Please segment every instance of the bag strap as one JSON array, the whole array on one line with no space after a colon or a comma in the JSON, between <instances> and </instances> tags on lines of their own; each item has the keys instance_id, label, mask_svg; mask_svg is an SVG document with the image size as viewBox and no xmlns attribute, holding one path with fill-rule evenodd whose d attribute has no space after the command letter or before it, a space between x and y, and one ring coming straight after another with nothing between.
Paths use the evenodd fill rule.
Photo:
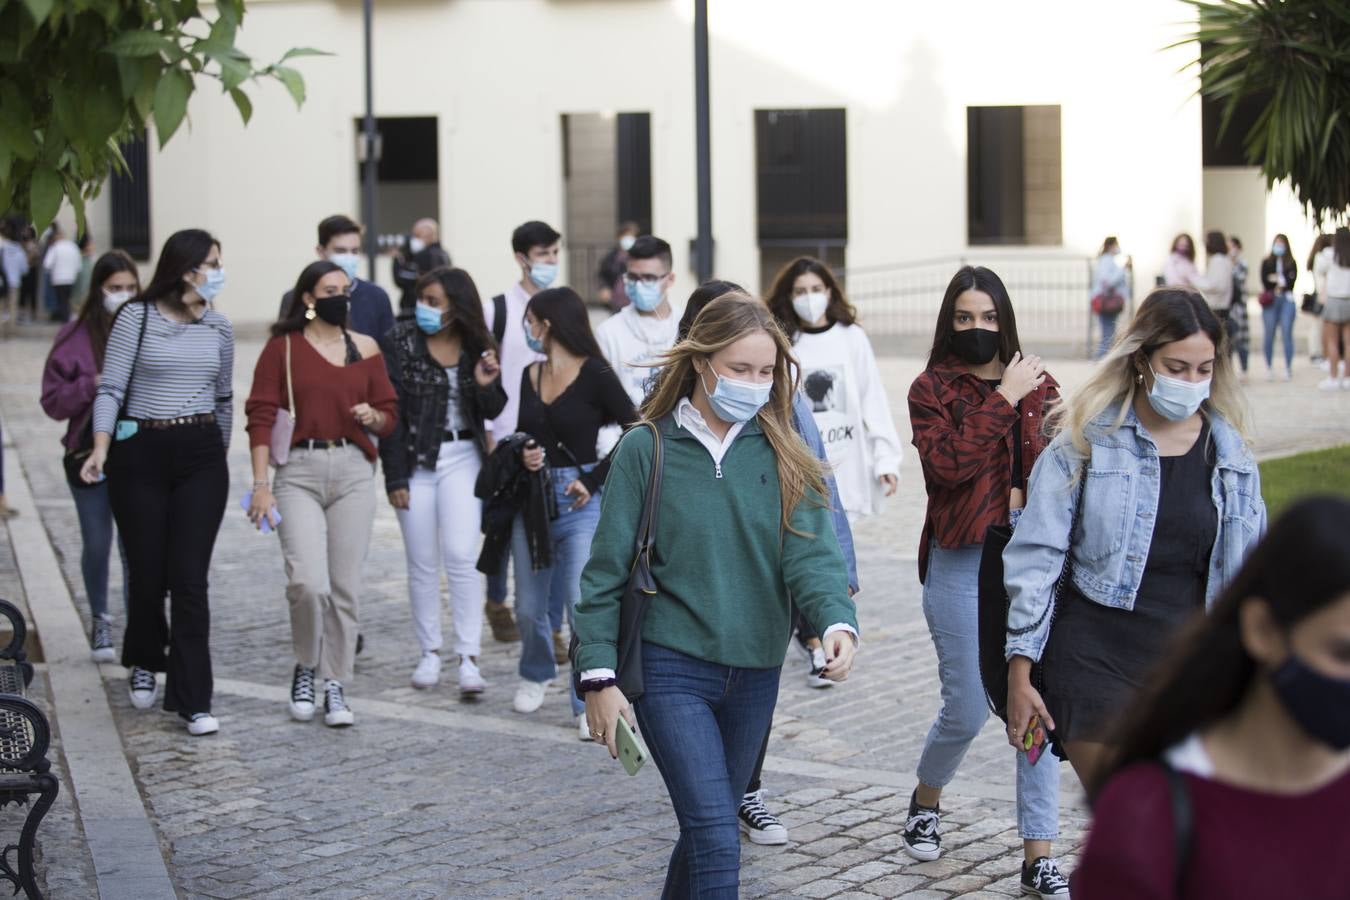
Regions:
<instances>
[{"instance_id":1,"label":"bag strap","mask_svg":"<svg viewBox=\"0 0 1350 900\"><path fill-rule=\"evenodd\" d=\"M1008 628L1008 634L1014 636L1020 636L1036 631L1048 617L1052 626L1065 585L1072 579L1072 543L1081 518L1089 460L1085 460L1079 471L1074 508L1072 513L1064 562L1060 574L1053 587L1051 601L1036 622L1023 628Z\"/></svg>"},{"instance_id":2,"label":"bag strap","mask_svg":"<svg viewBox=\"0 0 1350 900\"><path fill-rule=\"evenodd\" d=\"M506 299L504 294L498 294L492 298L494 310L494 318L492 332L500 352L501 346L505 335L507 310L506 305Z\"/></svg>"},{"instance_id":3,"label":"bag strap","mask_svg":"<svg viewBox=\"0 0 1350 900\"><path fill-rule=\"evenodd\" d=\"M117 418L122 419L129 404L136 365L139 359L146 331L146 327L149 316L151 301L142 301L143 312L139 330L136 348L131 365L129 369L126 388L124 392L123 401L119 410ZM127 308L124 303L123 309Z\"/></svg>"},{"instance_id":4,"label":"bag strap","mask_svg":"<svg viewBox=\"0 0 1350 900\"><path fill-rule=\"evenodd\" d=\"M296 419L296 412L293 391L293 384L291 370L291 334L286 334L286 373L288 404L288 410L293 421Z\"/></svg>"},{"instance_id":5,"label":"bag strap","mask_svg":"<svg viewBox=\"0 0 1350 900\"><path fill-rule=\"evenodd\" d=\"M637 427L647 427L653 434L653 451L652 464L635 542L635 555L640 558L645 556L650 567L650 554L655 542L659 504L662 490L664 463L664 453L663 440L658 423L643 420Z\"/></svg>"},{"instance_id":6,"label":"bag strap","mask_svg":"<svg viewBox=\"0 0 1350 900\"><path fill-rule=\"evenodd\" d=\"M1190 797L1184 774L1165 762L1163 766L1167 778L1171 811L1173 823L1174 849L1174 883L1176 896L1184 897L1183 884L1189 861L1193 836L1194 817Z\"/></svg>"}]
</instances>

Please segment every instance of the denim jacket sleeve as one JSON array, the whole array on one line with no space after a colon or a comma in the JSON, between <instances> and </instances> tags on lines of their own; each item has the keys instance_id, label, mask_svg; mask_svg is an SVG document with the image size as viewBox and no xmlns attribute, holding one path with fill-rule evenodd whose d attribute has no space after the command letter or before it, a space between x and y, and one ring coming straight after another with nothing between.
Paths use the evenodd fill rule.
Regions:
<instances>
[{"instance_id":1,"label":"denim jacket sleeve","mask_svg":"<svg viewBox=\"0 0 1350 900\"><path fill-rule=\"evenodd\" d=\"M849 573L849 587L855 594L860 590L857 570L855 549L850 526L841 502L835 477L827 471L825 479L831 513L832 524ZM793 422L795 429L816 457L828 465L828 457L814 417L800 392L794 397L793 410Z\"/></svg>"},{"instance_id":2,"label":"denim jacket sleeve","mask_svg":"<svg viewBox=\"0 0 1350 900\"><path fill-rule=\"evenodd\" d=\"M1061 435L1041 454L1032 471L1027 494L1027 504L1003 554L1005 587L1009 598L1008 631L1005 654L1010 659L1017 654L1039 661L1049 634L1054 588L1064 566L1070 546L1070 532L1076 495L1082 484L1067 489L1074 470L1072 445Z\"/></svg>"}]
</instances>

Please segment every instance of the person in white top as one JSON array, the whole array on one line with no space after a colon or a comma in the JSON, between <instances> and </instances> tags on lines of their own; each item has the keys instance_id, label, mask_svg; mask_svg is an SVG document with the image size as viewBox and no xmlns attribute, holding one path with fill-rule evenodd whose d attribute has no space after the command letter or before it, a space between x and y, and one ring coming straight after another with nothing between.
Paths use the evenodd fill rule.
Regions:
<instances>
[{"instance_id":1,"label":"person in white top","mask_svg":"<svg viewBox=\"0 0 1350 900\"><path fill-rule=\"evenodd\" d=\"M508 398L501 415L487 423L489 452L497 440L516 432L522 374L531 364L545 358L527 345L524 321L526 307L531 297L554 284L558 275L561 234L545 222L531 220L517 227L512 233L512 251L522 277L503 293L483 302L484 321L497 342L502 385ZM487 576L485 611L494 640L506 643L520 641L519 631L507 606L507 573L510 562L509 549L503 556L501 572ZM562 612L559 608L553 625L555 634L559 633Z\"/></svg>"},{"instance_id":2,"label":"person in white top","mask_svg":"<svg viewBox=\"0 0 1350 900\"><path fill-rule=\"evenodd\" d=\"M65 323L70 317L70 300L74 284L79 276L82 265L82 257L78 246L63 230L58 223L52 226L52 234L44 260L43 266L52 285L56 296L56 306L52 313L52 321Z\"/></svg>"},{"instance_id":3,"label":"person in white top","mask_svg":"<svg viewBox=\"0 0 1350 900\"><path fill-rule=\"evenodd\" d=\"M1198 273L1195 263L1195 249L1193 240L1189 234L1183 233L1174 238L1170 255L1163 268L1163 284L1174 286L1190 286L1192 277Z\"/></svg>"},{"instance_id":4,"label":"person in white top","mask_svg":"<svg viewBox=\"0 0 1350 900\"><path fill-rule=\"evenodd\" d=\"M851 522L880 510L883 496L891 496L897 490L902 449L870 341L856 321L857 316L827 265L812 257L799 257L779 271L766 302L791 340L801 368L801 387L809 400L837 480L841 503Z\"/></svg>"},{"instance_id":5,"label":"person in white top","mask_svg":"<svg viewBox=\"0 0 1350 900\"><path fill-rule=\"evenodd\" d=\"M1347 361L1347 373L1345 377L1337 378L1342 357L1342 348L1350 348L1350 228L1342 226L1337 229L1329 247L1324 248L1315 260L1314 272L1319 284L1325 283L1323 318L1323 346L1328 365L1329 377L1318 384L1320 389L1329 390L1340 388L1350 390L1350 361Z\"/></svg>"},{"instance_id":6,"label":"person in white top","mask_svg":"<svg viewBox=\"0 0 1350 900\"><path fill-rule=\"evenodd\" d=\"M596 338L605 357L619 378L635 407L641 405L650 379L659 364L659 356L673 346L677 338L679 317L674 313L668 292L675 282L671 247L665 240L649 235L639 236L627 251L626 272L622 283L631 303L597 327Z\"/></svg>"},{"instance_id":7,"label":"person in white top","mask_svg":"<svg viewBox=\"0 0 1350 900\"><path fill-rule=\"evenodd\" d=\"M1189 284L1202 294L1207 304L1227 327L1228 314L1233 302L1233 263L1228 254L1227 238L1220 231L1209 231L1206 235L1207 268L1203 275L1194 272L1189 275Z\"/></svg>"}]
</instances>

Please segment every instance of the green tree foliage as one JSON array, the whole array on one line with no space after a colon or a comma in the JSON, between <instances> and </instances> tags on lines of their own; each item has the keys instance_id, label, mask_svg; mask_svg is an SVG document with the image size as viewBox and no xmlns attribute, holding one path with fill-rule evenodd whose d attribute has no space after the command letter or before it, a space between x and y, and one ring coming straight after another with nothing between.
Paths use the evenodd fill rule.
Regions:
<instances>
[{"instance_id":1,"label":"green tree foliage","mask_svg":"<svg viewBox=\"0 0 1350 900\"><path fill-rule=\"evenodd\" d=\"M1266 104L1243 141L1248 162L1261 168L1269 186L1287 179L1313 221L1344 220L1350 207L1350 0L1187 0L1199 13L1199 28L1184 43L1198 43L1202 94L1223 102L1222 134L1242 99L1257 98Z\"/></svg>"},{"instance_id":2,"label":"green tree foliage","mask_svg":"<svg viewBox=\"0 0 1350 900\"><path fill-rule=\"evenodd\" d=\"M118 145L140 136L152 121L161 147L177 132L185 117L189 98L203 77L215 79L231 98L246 124L253 109L244 87L262 77L278 80L300 106L306 94L302 74L286 64L293 58L321 53L311 49L292 49L274 64L260 67L234 44L245 10L244 0L215 0L214 19L208 19L197 0L0 0L0 209L28 215L40 229L54 218L64 197L70 201L83 230L85 202L96 196L113 167L126 168Z\"/></svg>"}]
</instances>

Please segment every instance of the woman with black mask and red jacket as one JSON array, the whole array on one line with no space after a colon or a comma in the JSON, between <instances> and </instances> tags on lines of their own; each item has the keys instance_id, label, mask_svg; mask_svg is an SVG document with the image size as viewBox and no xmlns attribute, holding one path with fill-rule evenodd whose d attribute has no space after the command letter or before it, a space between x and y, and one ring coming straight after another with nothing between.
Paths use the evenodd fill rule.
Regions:
<instances>
[{"instance_id":1,"label":"woman with black mask and red jacket","mask_svg":"<svg viewBox=\"0 0 1350 900\"><path fill-rule=\"evenodd\" d=\"M985 531L992 525L1014 523L1024 503L1026 482L1037 456L1048 443L1042 424L1047 405L1058 393L1039 357L1022 355L1011 302L1003 282L990 269L966 266L956 273L943 296L928 364L910 388L909 401L912 428L929 498L919 552L919 573L923 588L923 607L938 658L943 705L927 737L917 770L918 780L903 837L905 851L915 859L934 860L942 854L939 797L989 716L979 668L978 623L978 571ZM1048 759L1033 769L1025 754L1016 754L1018 828L1024 843L1023 892L1045 897L1067 897L1068 887L1049 851L1058 829L1058 768Z\"/></svg>"},{"instance_id":2,"label":"woman with black mask and red jacket","mask_svg":"<svg viewBox=\"0 0 1350 900\"><path fill-rule=\"evenodd\" d=\"M499 415L507 402L493 341L485 323L480 297L472 278L462 269L441 267L421 276L416 285L415 320L398 324L382 339L388 372L399 399L399 423L393 435L379 445L389 500L396 509L405 544L414 628L422 653L410 681L415 688L430 688L439 683L442 645L440 571L445 568L453 612L454 652L458 659L458 686L462 694L480 694L486 685L477 667L481 638L484 583L475 566L480 542L480 503L473 490L487 452L485 421Z\"/></svg>"}]
</instances>

